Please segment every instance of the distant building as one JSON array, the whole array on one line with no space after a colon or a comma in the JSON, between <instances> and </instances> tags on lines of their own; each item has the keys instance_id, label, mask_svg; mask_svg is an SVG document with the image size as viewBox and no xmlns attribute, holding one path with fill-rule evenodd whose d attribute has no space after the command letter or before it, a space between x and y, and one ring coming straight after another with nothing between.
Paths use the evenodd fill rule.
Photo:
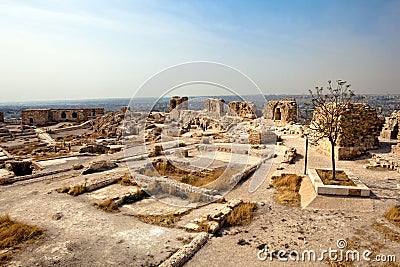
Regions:
<instances>
[{"instance_id":1,"label":"distant building","mask_svg":"<svg viewBox=\"0 0 400 267\"><path fill-rule=\"evenodd\" d=\"M36 125L40 126L52 124L62 122L83 122L104 115L104 108L85 108L81 109L29 109L21 111L22 124L31 125Z\"/></svg>"}]
</instances>

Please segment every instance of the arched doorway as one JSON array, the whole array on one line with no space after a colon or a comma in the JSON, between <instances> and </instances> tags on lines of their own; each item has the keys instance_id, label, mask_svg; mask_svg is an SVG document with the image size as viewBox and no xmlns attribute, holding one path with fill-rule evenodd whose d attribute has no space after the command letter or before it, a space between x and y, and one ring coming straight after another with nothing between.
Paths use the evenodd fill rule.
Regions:
<instances>
[{"instance_id":1,"label":"arched doorway","mask_svg":"<svg viewBox=\"0 0 400 267\"><path fill-rule=\"evenodd\" d=\"M33 124L34 122L33 118L30 118L29 121L30 124Z\"/></svg>"},{"instance_id":2,"label":"arched doorway","mask_svg":"<svg viewBox=\"0 0 400 267\"><path fill-rule=\"evenodd\" d=\"M72 113L72 118L75 119L79 118L78 117L78 114L75 112Z\"/></svg>"},{"instance_id":3,"label":"arched doorway","mask_svg":"<svg viewBox=\"0 0 400 267\"><path fill-rule=\"evenodd\" d=\"M67 119L65 118L67 117L65 112L62 112L61 114L61 118L63 119Z\"/></svg>"},{"instance_id":4,"label":"arched doorway","mask_svg":"<svg viewBox=\"0 0 400 267\"><path fill-rule=\"evenodd\" d=\"M281 120L281 112L280 108L275 108L274 115L274 120Z\"/></svg>"}]
</instances>

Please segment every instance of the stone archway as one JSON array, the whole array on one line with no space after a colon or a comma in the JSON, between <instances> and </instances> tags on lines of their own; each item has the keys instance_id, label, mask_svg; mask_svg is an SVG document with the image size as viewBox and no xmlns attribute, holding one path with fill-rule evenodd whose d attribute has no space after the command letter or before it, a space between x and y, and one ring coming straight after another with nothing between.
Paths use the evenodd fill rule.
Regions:
<instances>
[{"instance_id":1,"label":"stone archway","mask_svg":"<svg viewBox=\"0 0 400 267\"><path fill-rule=\"evenodd\" d=\"M75 112L72 113L72 118L75 119L79 118L78 117L78 114Z\"/></svg>"},{"instance_id":2,"label":"stone archway","mask_svg":"<svg viewBox=\"0 0 400 267\"><path fill-rule=\"evenodd\" d=\"M65 112L62 112L61 114L61 118L63 119L67 119L65 118L67 117Z\"/></svg>"}]
</instances>

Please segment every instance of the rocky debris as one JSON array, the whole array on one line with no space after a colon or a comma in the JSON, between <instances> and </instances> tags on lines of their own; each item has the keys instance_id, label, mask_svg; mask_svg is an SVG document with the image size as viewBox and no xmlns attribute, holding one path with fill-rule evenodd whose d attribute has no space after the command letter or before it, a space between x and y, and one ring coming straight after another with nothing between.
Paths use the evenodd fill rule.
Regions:
<instances>
[{"instance_id":1,"label":"rocky debris","mask_svg":"<svg viewBox=\"0 0 400 267\"><path fill-rule=\"evenodd\" d=\"M32 162L30 161L10 161L6 163L6 168L10 171L15 172L13 173L17 176L21 176L28 175L32 174L33 170Z\"/></svg>"},{"instance_id":2,"label":"rocky debris","mask_svg":"<svg viewBox=\"0 0 400 267\"><path fill-rule=\"evenodd\" d=\"M115 113L111 112L91 121L90 121L92 129L97 133L98 133L105 137L110 138L119 138L121 137L123 132L122 130L123 122L125 114L126 109L122 108L119 112Z\"/></svg>"},{"instance_id":3,"label":"rocky debris","mask_svg":"<svg viewBox=\"0 0 400 267\"><path fill-rule=\"evenodd\" d=\"M379 167L386 168L389 170L394 170L400 172L400 160L396 158L386 157L383 158L383 157L379 155L373 154L371 160L370 158L369 164L365 167L368 168L375 168Z\"/></svg>"},{"instance_id":4,"label":"rocky debris","mask_svg":"<svg viewBox=\"0 0 400 267\"><path fill-rule=\"evenodd\" d=\"M200 250L203 245L207 242L210 237L209 234L205 233L199 233L189 244L185 245L175 253L169 258L161 264L158 266L163 267L176 267L183 266L196 252Z\"/></svg>"},{"instance_id":5,"label":"rocky debris","mask_svg":"<svg viewBox=\"0 0 400 267\"><path fill-rule=\"evenodd\" d=\"M100 154L106 154L109 150L110 149L106 146L102 145L97 145L97 144L95 145L87 145L81 148L80 147L79 153L83 153Z\"/></svg>"},{"instance_id":6,"label":"rocky debris","mask_svg":"<svg viewBox=\"0 0 400 267\"><path fill-rule=\"evenodd\" d=\"M381 137L385 138L386 139L394 139L394 140L398 139L399 133L400 115L400 111L399 111L391 113L391 116L386 118L385 123L381 132Z\"/></svg>"},{"instance_id":7,"label":"rocky debris","mask_svg":"<svg viewBox=\"0 0 400 267\"><path fill-rule=\"evenodd\" d=\"M74 164L74 166L73 164L71 168L74 170L79 170L84 168L85 167L81 164Z\"/></svg>"},{"instance_id":8,"label":"rocky debris","mask_svg":"<svg viewBox=\"0 0 400 267\"><path fill-rule=\"evenodd\" d=\"M89 167L82 171L82 175L98 172L100 172L112 169L117 167L119 166L115 163L108 160L102 160L98 161L90 162Z\"/></svg>"},{"instance_id":9,"label":"rocky debris","mask_svg":"<svg viewBox=\"0 0 400 267\"><path fill-rule=\"evenodd\" d=\"M203 231L214 234L222 227L226 218L233 210L236 207L243 203L243 200L239 199L232 199L228 201L228 202L204 215L202 217L193 219L193 221L188 223L183 227L188 231Z\"/></svg>"},{"instance_id":10,"label":"rocky debris","mask_svg":"<svg viewBox=\"0 0 400 267\"><path fill-rule=\"evenodd\" d=\"M285 152L284 157L281 163L285 163L292 164L297 154L296 148L292 147L290 148L288 148Z\"/></svg>"},{"instance_id":11,"label":"rocky debris","mask_svg":"<svg viewBox=\"0 0 400 267\"><path fill-rule=\"evenodd\" d=\"M63 213L62 212L59 212L55 213L52 217L53 220L59 220L63 217Z\"/></svg>"}]
</instances>

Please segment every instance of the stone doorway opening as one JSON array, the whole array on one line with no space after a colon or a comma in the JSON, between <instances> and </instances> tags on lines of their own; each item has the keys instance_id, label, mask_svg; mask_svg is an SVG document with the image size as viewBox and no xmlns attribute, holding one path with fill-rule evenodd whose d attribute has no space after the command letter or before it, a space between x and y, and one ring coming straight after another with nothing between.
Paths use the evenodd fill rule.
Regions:
<instances>
[{"instance_id":1,"label":"stone doorway opening","mask_svg":"<svg viewBox=\"0 0 400 267\"><path fill-rule=\"evenodd\" d=\"M391 139L397 139L399 132L399 125L397 124L393 127L393 131L391 133Z\"/></svg>"},{"instance_id":2,"label":"stone doorway opening","mask_svg":"<svg viewBox=\"0 0 400 267\"><path fill-rule=\"evenodd\" d=\"M275 108L274 116L274 120L281 120L281 112L280 108Z\"/></svg>"}]
</instances>

